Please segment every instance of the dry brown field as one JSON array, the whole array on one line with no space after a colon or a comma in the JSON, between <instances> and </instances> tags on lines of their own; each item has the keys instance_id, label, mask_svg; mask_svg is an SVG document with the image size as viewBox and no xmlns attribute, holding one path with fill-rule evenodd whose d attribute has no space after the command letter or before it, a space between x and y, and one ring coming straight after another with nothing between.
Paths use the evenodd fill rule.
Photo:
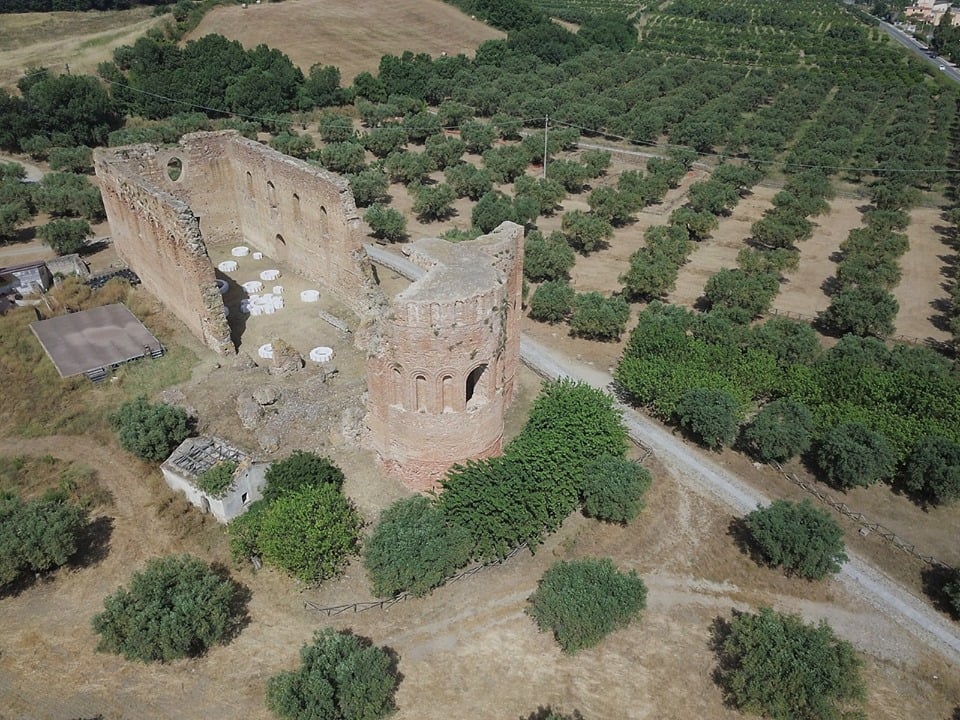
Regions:
<instances>
[{"instance_id":1,"label":"dry brown field","mask_svg":"<svg viewBox=\"0 0 960 720\"><path fill-rule=\"evenodd\" d=\"M316 0L287 0L281 3L231 5L214 8L188 36L187 40L216 32L249 48L264 43L280 48L306 73L313 64L334 65L340 68L342 85L349 85L357 74L363 71L376 72L381 57L385 54L399 54L406 50L438 56L445 52L451 56L461 53L472 56L477 46L487 40L505 37L503 33L469 17L441 0L396 0L389 2L374 0L355 0L351 2L323 2Z\"/></svg>"},{"instance_id":2,"label":"dry brown field","mask_svg":"<svg viewBox=\"0 0 960 720\"><path fill-rule=\"evenodd\" d=\"M47 67L57 72L69 71L78 74L95 74L99 63L112 59L113 50L122 45L130 44L163 19L152 17L153 7L139 7L132 10L76 13L70 12L3 14L0 24L0 87L13 87L28 68Z\"/></svg>"}]
</instances>

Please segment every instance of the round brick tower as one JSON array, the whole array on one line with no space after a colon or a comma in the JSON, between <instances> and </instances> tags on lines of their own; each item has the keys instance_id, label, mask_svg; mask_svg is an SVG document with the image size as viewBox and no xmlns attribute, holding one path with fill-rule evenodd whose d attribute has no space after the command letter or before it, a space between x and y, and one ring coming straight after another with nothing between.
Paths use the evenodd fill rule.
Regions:
<instances>
[{"instance_id":1,"label":"round brick tower","mask_svg":"<svg viewBox=\"0 0 960 720\"><path fill-rule=\"evenodd\" d=\"M414 490L434 489L452 464L468 459L493 456L501 452L505 410L512 399L514 378L519 361L519 331L523 254L523 228L508 222L474 241L454 244L434 239L420 240L410 246L409 259L424 271L424 275L396 296L376 321L374 351L367 359L368 399L368 441L388 471Z\"/></svg>"}]
</instances>

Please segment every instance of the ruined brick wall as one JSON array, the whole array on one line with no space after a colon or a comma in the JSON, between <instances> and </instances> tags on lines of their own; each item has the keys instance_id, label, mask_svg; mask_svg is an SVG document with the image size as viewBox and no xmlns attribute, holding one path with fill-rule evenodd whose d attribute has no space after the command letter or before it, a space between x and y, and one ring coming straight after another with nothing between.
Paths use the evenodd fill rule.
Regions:
<instances>
[{"instance_id":1,"label":"ruined brick wall","mask_svg":"<svg viewBox=\"0 0 960 720\"><path fill-rule=\"evenodd\" d=\"M360 219L346 179L277 152L231 131L186 134L176 147L165 148L143 145L97 151L96 169L101 182L115 246L123 260L142 277L146 288L162 299L207 345L223 353L219 309L208 307L208 279L215 277L206 252L206 244L245 244L295 268L360 315L370 306L368 278L364 266ZM168 171L175 167L180 172L173 179Z\"/></svg>"},{"instance_id":2,"label":"ruined brick wall","mask_svg":"<svg viewBox=\"0 0 960 720\"><path fill-rule=\"evenodd\" d=\"M155 168L155 149L147 145L120 149L97 151L94 162L117 254L139 275L144 287L157 297L205 344L217 353L232 353L234 349L222 299L217 287L215 273L202 238L198 219L185 203L157 186Z\"/></svg>"},{"instance_id":3,"label":"ruined brick wall","mask_svg":"<svg viewBox=\"0 0 960 720\"><path fill-rule=\"evenodd\" d=\"M505 410L512 398L515 375L519 361L519 331L523 252L523 228L506 222L493 232L474 241L455 244L433 239L421 240L410 245L409 259L428 272L391 301L388 310L377 320L367 366L368 391L367 440L386 468L412 488L422 490L434 488L452 464L471 458L489 457L501 451Z\"/></svg>"},{"instance_id":4,"label":"ruined brick wall","mask_svg":"<svg viewBox=\"0 0 960 720\"><path fill-rule=\"evenodd\" d=\"M359 316L368 306L364 274L356 258L363 242L361 223L348 182L343 178L243 137L231 130L215 133L185 134L178 147L159 154L164 166L171 161L178 161L183 170L177 181L166 180L171 190L182 196L201 217L201 229L208 244L230 243L248 245L281 262L287 263L334 295Z\"/></svg>"}]
</instances>

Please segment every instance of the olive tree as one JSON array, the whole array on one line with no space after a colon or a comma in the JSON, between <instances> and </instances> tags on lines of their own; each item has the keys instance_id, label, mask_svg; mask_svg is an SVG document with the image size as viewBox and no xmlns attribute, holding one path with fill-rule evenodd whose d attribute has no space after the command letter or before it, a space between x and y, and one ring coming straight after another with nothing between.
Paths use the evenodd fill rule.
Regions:
<instances>
[{"instance_id":1,"label":"olive tree","mask_svg":"<svg viewBox=\"0 0 960 720\"><path fill-rule=\"evenodd\" d=\"M355 635L326 628L315 633L312 644L303 646L300 652L301 666L296 670L283 672L267 680L266 705L279 718L287 720L378 720L390 714L395 709L394 694L400 681L391 652Z\"/></svg>"},{"instance_id":2,"label":"olive tree","mask_svg":"<svg viewBox=\"0 0 960 720\"><path fill-rule=\"evenodd\" d=\"M787 574L818 580L829 574L838 572L846 558L842 529L826 510L816 508L805 498L800 504L785 500L777 500L765 508L759 508L745 517L745 524L754 545L769 565L783 568Z\"/></svg>"},{"instance_id":3,"label":"olive tree","mask_svg":"<svg viewBox=\"0 0 960 720\"><path fill-rule=\"evenodd\" d=\"M134 573L127 588L122 588L104 600L104 611L93 618L93 630L101 637L97 650L119 654L131 660L168 662L180 658L200 655L213 646L229 639L245 620L242 589L234 582L195 557L182 555L151 559L143 570Z\"/></svg>"}]
</instances>

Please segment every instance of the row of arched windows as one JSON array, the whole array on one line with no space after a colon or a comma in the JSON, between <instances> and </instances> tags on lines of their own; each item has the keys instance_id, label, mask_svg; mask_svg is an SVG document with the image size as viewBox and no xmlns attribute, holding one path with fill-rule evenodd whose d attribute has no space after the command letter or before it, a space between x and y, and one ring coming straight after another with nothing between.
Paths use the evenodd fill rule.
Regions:
<instances>
[{"instance_id":1,"label":"row of arched windows","mask_svg":"<svg viewBox=\"0 0 960 720\"><path fill-rule=\"evenodd\" d=\"M462 379L456 373L445 371L431 379L422 371L416 371L406 375L398 365L392 369L393 405L412 411L427 413L440 413L457 412L487 403L492 389L492 372L488 372L488 365L484 363L476 366Z\"/></svg>"}]
</instances>

